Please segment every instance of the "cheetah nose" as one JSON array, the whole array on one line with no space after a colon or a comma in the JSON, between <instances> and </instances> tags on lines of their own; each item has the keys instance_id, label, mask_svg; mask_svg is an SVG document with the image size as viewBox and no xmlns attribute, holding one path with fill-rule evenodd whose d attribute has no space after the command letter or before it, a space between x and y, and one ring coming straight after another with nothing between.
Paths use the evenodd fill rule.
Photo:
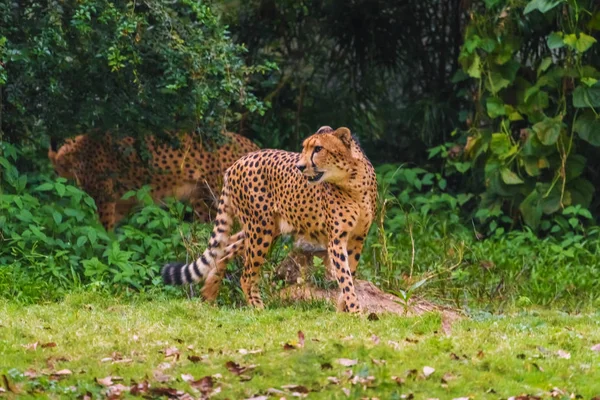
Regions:
<instances>
[{"instance_id":1,"label":"cheetah nose","mask_svg":"<svg viewBox=\"0 0 600 400\"><path fill-rule=\"evenodd\" d=\"M296 166L300 172L302 172L306 169L306 165L296 165Z\"/></svg>"}]
</instances>

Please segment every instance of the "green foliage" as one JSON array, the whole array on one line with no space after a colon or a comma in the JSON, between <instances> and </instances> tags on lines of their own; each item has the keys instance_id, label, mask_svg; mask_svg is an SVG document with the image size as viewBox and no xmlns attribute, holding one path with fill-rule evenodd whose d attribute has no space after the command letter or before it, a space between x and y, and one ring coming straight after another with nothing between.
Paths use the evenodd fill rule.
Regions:
<instances>
[{"instance_id":1,"label":"green foliage","mask_svg":"<svg viewBox=\"0 0 600 400\"><path fill-rule=\"evenodd\" d=\"M118 131L128 135L159 134L167 129L194 129L200 125L202 133L221 131L232 116L227 110L235 103L251 112L264 112L263 104L255 98L246 82L250 74L270 69L264 65L246 66L242 58L245 48L233 44L225 27L214 14L210 3L187 0L176 2L168 2L153 0L141 2L130 1L116 2L104 0L75 0L42 2L30 0L17 2L5 1L0 3L0 131L12 142L24 141L43 132L58 140L88 131Z\"/></svg>"},{"instance_id":2,"label":"green foliage","mask_svg":"<svg viewBox=\"0 0 600 400\"><path fill-rule=\"evenodd\" d=\"M139 191L135 196L146 206L131 217L128 223L119 227L116 233L108 235L97 219L94 201L85 193L60 178L55 181L46 176L36 176L21 174L13 164L22 152L4 142L1 146L0 164L3 170L1 178L0 207L0 289L1 295L29 301L48 298L52 299L62 296L64 292L77 287L88 287L94 290L129 290L142 291L160 284L159 268L163 265L184 256L182 238L207 232L206 226L195 229L180 220L186 208L180 203L172 203L168 211L153 204L147 189Z\"/></svg>"},{"instance_id":3,"label":"green foliage","mask_svg":"<svg viewBox=\"0 0 600 400\"><path fill-rule=\"evenodd\" d=\"M480 223L511 226L520 218L530 229L546 231L563 230L564 220L578 219L578 225L591 221L591 213L571 215L569 209L588 210L592 205L595 182L590 181L597 164L589 145L599 146L600 73L594 63L600 53L596 38L600 27L597 23L600 8L597 2L589 0L533 0L525 3L510 1L475 2L459 59L464 73L472 79L474 110L468 121L469 129L463 132L464 141L463 162L469 163L475 183L470 190L481 195L475 215Z\"/></svg>"},{"instance_id":4,"label":"green foliage","mask_svg":"<svg viewBox=\"0 0 600 400\"><path fill-rule=\"evenodd\" d=\"M265 58L274 61L281 67L254 85L260 95L271 103L271 108L264 116L254 115L242 120L242 129L247 129L267 147L298 149L303 139L323 125L350 127L360 138L372 160L422 162L427 146L436 145L446 139L448 127L458 124L457 110L461 109L462 98L460 88L464 84L452 82L450 78L456 67L460 48L463 10L457 2L426 0L398 2L383 0L357 1L318 1L302 0L248 1L224 0L221 7L226 21L231 27L234 39L247 45L251 62L261 63Z\"/></svg>"}]
</instances>

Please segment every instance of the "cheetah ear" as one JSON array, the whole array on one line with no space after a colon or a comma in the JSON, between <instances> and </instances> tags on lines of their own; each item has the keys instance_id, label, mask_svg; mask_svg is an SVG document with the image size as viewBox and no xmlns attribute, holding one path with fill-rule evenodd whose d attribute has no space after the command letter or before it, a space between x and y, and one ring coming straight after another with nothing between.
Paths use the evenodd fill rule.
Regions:
<instances>
[{"instance_id":1,"label":"cheetah ear","mask_svg":"<svg viewBox=\"0 0 600 400\"><path fill-rule=\"evenodd\" d=\"M329 126L322 126L317 130L316 134L329 133L333 132L334 130Z\"/></svg>"},{"instance_id":2,"label":"cheetah ear","mask_svg":"<svg viewBox=\"0 0 600 400\"><path fill-rule=\"evenodd\" d=\"M351 132L348 128L344 127L340 127L335 132L334 130L333 135L340 139L344 145L348 148L350 148L351 147L352 139L353 141Z\"/></svg>"}]
</instances>

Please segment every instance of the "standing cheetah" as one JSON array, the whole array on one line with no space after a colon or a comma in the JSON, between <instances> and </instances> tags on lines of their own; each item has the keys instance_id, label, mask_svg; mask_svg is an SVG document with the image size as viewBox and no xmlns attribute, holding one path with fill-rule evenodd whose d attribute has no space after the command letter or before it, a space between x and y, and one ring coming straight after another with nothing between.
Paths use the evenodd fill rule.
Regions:
<instances>
[{"instance_id":1,"label":"standing cheetah","mask_svg":"<svg viewBox=\"0 0 600 400\"><path fill-rule=\"evenodd\" d=\"M326 246L341 292L337 305L340 311L359 312L361 308L353 284L353 276L360 258L364 240L375 215L377 196L377 184L374 169L348 128L321 127L317 133L304 140L302 154L276 150L263 150L247 154L227 169L214 227L208 247L200 258L189 264L173 263L163 267L163 278L166 284L179 284L206 280L202 292L206 299L215 300L226 266L226 260L243 249L245 253L245 267L242 275L241 286L249 304L263 308L258 283L260 269L274 240L282 234L292 234L312 243ZM242 231L230 237L234 218L242 224Z\"/></svg>"}]
</instances>

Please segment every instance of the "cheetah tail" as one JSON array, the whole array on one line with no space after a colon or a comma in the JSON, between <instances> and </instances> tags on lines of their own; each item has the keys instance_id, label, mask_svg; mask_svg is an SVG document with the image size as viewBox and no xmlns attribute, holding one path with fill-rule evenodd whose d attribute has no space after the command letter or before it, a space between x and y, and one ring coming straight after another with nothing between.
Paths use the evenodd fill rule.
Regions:
<instances>
[{"instance_id":1,"label":"cheetah tail","mask_svg":"<svg viewBox=\"0 0 600 400\"><path fill-rule=\"evenodd\" d=\"M230 198L227 187L227 183L225 180L222 193L219 200L218 211L209 243L207 248L201 256L190 264L179 262L171 263L164 266L162 270L162 277L165 284L172 285L180 285L188 283L205 281L210 272L217 268L219 264L228 258L227 252L236 250L238 244L231 245L231 240L238 241L243 237L243 232L234 236L230 237L233 221L233 211L230 202Z\"/></svg>"}]
</instances>

